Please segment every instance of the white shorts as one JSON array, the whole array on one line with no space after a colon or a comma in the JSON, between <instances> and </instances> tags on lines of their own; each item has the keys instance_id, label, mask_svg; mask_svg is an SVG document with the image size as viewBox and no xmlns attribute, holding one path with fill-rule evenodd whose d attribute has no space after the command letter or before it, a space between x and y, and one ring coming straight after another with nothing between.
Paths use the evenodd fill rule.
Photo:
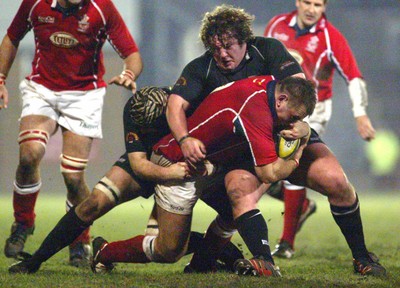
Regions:
<instances>
[{"instance_id":1,"label":"white shorts","mask_svg":"<svg viewBox=\"0 0 400 288\"><path fill-rule=\"evenodd\" d=\"M201 196L203 192L207 191L208 188L218 183L223 183L226 171L220 169L218 172L210 176L198 177L192 178L189 180L171 181L161 184L157 184L155 187L155 200L158 205L165 210L171 213L183 215L192 215L193 208L197 201ZM166 167L172 164L172 163L162 156L153 153L151 160L154 163Z\"/></svg>"},{"instance_id":2,"label":"white shorts","mask_svg":"<svg viewBox=\"0 0 400 288\"><path fill-rule=\"evenodd\" d=\"M54 120L61 126L77 135L94 138L102 138L102 126L101 126L104 98L106 91L106 87L87 91L64 91L56 92L48 89L42 85L36 83L25 79L21 82L19 87L22 95L22 106L21 118L30 115L41 115L46 116Z\"/></svg>"},{"instance_id":3,"label":"white shorts","mask_svg":"<svg viewBox=\"0 0 400 288\"><path fill-rule=\"evenodd\" d=\"M308 118L306 120L313 129L321 136L325 131L332 114L332 99L327 99L327 100L319 102L318 101L316 105L313 114Z\"/></svg>"}]
</instances>

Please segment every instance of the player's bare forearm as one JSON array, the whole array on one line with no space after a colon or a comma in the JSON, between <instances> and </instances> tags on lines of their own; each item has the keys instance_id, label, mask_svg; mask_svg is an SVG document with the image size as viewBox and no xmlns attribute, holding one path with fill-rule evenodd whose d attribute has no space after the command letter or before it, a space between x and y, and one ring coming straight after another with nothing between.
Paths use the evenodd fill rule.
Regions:
<instances>
[{"instance_id":1,"label":"player's bare forearm","mask_svg":"<svg viewBox=\"0 0 400 288\"><path fill-rule=\"evenodd\" d=\"M303 151L307 144L302 144L293 156L287 159L279 158L274 162L263 166L255 167L256 174L262 182L266 184L270 184L278 181L286 179L299 165L300 159L302 155Z\"/></svg>"},{"instance_id":2,"label":"player's bare forearm","mask_svg":"<svg viewBox=\"0 0 400 288\"><path fill-rule=\"evenodd\" d=\"M109 82L109 84L114 84L125 87L127 89L131 90L132 93L136 93L136 80L139 76L143 68L142 60L139 52L135 52L128 56L124 61L124 68L120 75L113 77Z\"/></svg>"},{"instance_id":3,"label":"player's bare forearm","mask_svg":"<svg viewBox=\"0 0 400 288\"><path fill-rule=\"evenodd\" d=\"M1 44L0 49L0 110L8 107L8 91L6 87L6 79L9 72L16 56L18 47L13 44L8 36L9 35L5 35Z\"/></svg>"},{"instance_id":4,"label":"player's bare forearm","mask_svg":"<svg viewBox=\"0 0 400 288\"><path fill-rule=\"evenodd\" d=\"M9 71L10 70L15 58L17 53L18 47L14 45L8 36L9 35L5 35L2 41L0 48L0 73L4 75L5 76L7 76Z\"/></svg>"},{"instance_id":5,"label":"player's bare forearm","mask_svg":"<svg viewBox=\"0 0 400 288\"><path fill-rule=\"evenodd\" d=\"M133 53L126 58L124 60L124 70L129 70L133 72L135 76L135 78L134 80L136 81L140 75L143 69L143 64L141 56L139 52L134 52L136 53Z\"/></svg>"},{"instance_id":6,"label":"player's bare forearm","mask_svg":"<svg viewBox=\"0 0 400 288\"><path fill-rule=\"evenodd\" d=\"M159 165L153 163L146 158L146 153L142 152L134 152L128 154L130 165L135 174L141 178L145 180L156 182L161 182L171 180L182 180L186 178L189 174L189 169L186 163L183 162L175 163L168 167L163 167Z\"/></svg>"}]
</instances>

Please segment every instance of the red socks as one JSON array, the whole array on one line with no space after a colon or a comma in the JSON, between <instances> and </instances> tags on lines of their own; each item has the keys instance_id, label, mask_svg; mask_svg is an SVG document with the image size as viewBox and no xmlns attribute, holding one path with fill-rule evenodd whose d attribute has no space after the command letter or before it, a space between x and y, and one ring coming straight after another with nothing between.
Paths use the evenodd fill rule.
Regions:
<instances>
[{"instance_id":1,"label":"red socks","mask_svg":"<svg viewBox=\"0 0 400 288\"><path fill-rule=\"evenodd\" d=\"M294 245L294 241L295 237L297 231L298 223L306 197L306 190L305 188L298 190L290 190L286 188L283 188L284 192L284 204L285 208L284 217L284 229L281 237L281 241L285 241L289 243L293 249Z\"/></svg>"},{"instance_id":2,"label":"red socks","mask_svg":"<svg viewBox=\"0 0 400 288\"><path fill-rule=\"evenodd\" d=\"M28 228L32 227L34 225L35 217L36 216L34 212L35 204L39 193L39 189L37 192L26 194L20 194L15 191L13 193L13 204L15 221L22 224Z\"/></svg>"},{"instance_id":3,"label":"red socks","mask_svg":"<svg viewBox=\"0 0 400 288\"><path fill-rule=\"evenodd\" d=\"M123 241L111 242L103 248L99 254L97 260L104 264L111 263L119 262L130 263L146 263L151 262L146 256L143 250L143 242L144 236L140 235L133 238Z\"/></svg>"}]
</instances>

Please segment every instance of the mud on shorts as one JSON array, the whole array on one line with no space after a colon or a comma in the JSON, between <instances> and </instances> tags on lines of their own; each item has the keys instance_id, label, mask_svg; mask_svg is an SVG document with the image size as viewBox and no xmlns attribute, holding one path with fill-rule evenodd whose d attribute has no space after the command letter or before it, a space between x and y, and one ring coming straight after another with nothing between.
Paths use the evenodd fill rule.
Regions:
<instances>
[{"instance_id":1,"label":"mud on shorts","mask_svg":"<svg viewBox=\"0 0 400 288\"><path fill-rule=\"evenodd\" d=\"M194 177L187 180L181 180L169 181L162 184L156 184L155 189L155 199L157 204L162 208L171 213L184 215L188 215L192 214L193 208L197 201L208 188L223 183L226 171L220 169L218 172L209 176L204 176ZM166 167L174 164L161 155L153 153L151 157L151 161L156 164Z\"/></svg>"}]
</instances>

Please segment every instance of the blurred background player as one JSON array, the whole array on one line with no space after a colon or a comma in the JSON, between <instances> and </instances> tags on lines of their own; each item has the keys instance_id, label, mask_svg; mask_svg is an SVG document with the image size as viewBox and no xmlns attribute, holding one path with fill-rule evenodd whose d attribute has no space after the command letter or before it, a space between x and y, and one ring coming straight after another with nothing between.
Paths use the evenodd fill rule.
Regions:
<instances>
[{"instance_id":1,"label":"blurred background player","mask_svg":"<svg viewBox=\"0 0 400 288\"><path fill-rule=\"evenodd\" d=\"M26 239L34 231L35 225L34 207L41 187L40 166L49 138L61 127L63 142L60 167L67 190L67 210L78 204L90 194L85 180L84 172L87 165L93 138L102 138L101 120L104 96L106 92L106 83L103 79L105 71L101 49L107 38L124 62L124 69L121 75L112 78L110 82L134 91L137 87L135 81L142 71L142 60L137 46L116 8L110 0L105 0L96 2L83 0L67 0L39 1L29 0L23 1L2 42L0 49L0 97L3 101L4 109L8 104L8 92L5 85L5 81L16 55L19 43L28 31L33 30L35 42L35 53L32 65L32 72L20 84L23 106L20 121L19 135L20 155L14 183L13 202L15 222L12 224L10 237L6 241L4 251L6 257L17 257L23 250ZM89 233L87 229L77 241L70 246L70 264L76 266L87 264L90 256Z\"/></svg>"},{"instance_id":2,"label":"blurred background player","mask_svg":"<svg viewBox=\"0 0 400 288\"><path fill-rule=\"evenodd\" d=\"M333 77L335 70L339 73L346 82L351 100L353 113L359 134L366 142L375 138L375 131L367 114L366 110L368 103L367 90L366 85L350 47L344 36L326 18L325 11L328 0L295 0L297 10L287 14L278 15L271 19L265 29L264 36L276 38L281 41L301 65L307 78L315 83L318 95L318 102L315 110L309 119L310 126L320 135L324 133L332 112L332 94ZM283 194L285 205L284 226L280 241L273 253L276 257L291 258L294 254L294 242L296 233L304 222L304 218L316 210L315 202L306 198L306 188L294 185L284 181Z\"/></svg>"},{"instance_id":3,"label":"blurred background player","mask_svg":"<svg viewBox=\"0 0 400 288\"><path fill-rule=\"evenodd\" d=\"M140 197L147 198L154 194L155 183L171 180L181 180L188 176L188 167L186 163L179 162L168 167L163 167L152 163L149 159L153 145L163 136L170 132L164 114L170 89L147 86L139 90L129 99L125 105L123 113L125 153L114 164L108 172L98 182L89 196L78 205L65 214L55 227L48 235L32 257L13 265L9 268L10 273L35 273L43 263L63 248L71 243L96 220L118 205ZM213 222L213 229L229 235L235 233L234 229L224 229L224 223L232 221L232 210L223 185L209 191L209 196L205 195L202 199L220 214ZM110 262L130 262L135 255L135 241L127 240L115 243L108 248L112 251L110 258ZM244 256L231 242L222 261L232 269L234 261ZM157 215L153 209L145 235L158 235ZM190 252L201 247L202 235L198 233L191 233L191 243ZM93 241L94 257L105 242L104 238L98 237ZM99 265L93 267L93 271L97 272L101 271L105 272L113 269L113 265Z\"/></svg>"}]
</instances>

